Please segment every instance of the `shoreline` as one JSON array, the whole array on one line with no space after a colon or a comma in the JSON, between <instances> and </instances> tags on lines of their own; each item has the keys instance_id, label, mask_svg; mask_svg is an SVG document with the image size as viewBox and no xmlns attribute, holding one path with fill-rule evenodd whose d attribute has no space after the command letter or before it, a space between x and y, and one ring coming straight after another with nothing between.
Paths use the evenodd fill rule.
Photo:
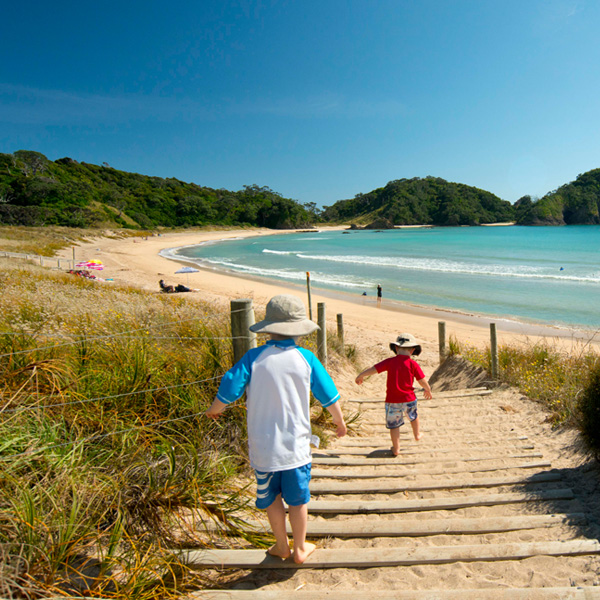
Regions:
<instances>
[{"instance_id":1,"label":"shoreline","mask_svg":"<svg viewBox=\"0 0 600 600\"><path fill-rule=\"evenodd\" d=\"M225 271L214 267L207 267L180 257L163 256L167 250L230 239L283 234L280 230L256 229L211 230L203 230L163 234L145 239L98 237L79 244L77 249L78 259L101 259L106 267L103 274L120 283L158 292L158 279L165 279L167 284L183 284L197 290L203 300L214 301L222 305L228 304L231 299L250 298L255 301L255 310L260 314L266 303L273 295L289 292L298 294L307 305L305 284L298 284ZM337 313L343 314L347 342L353 344L353 338L360 338L380 351L387 351L387 345L400 331L409 331L428 342L427 349L431 359L438 354L438 321L446 321L447 342L452 336L461 343L478 347L489 345L491 323L496 322L499 343L506 344L538 342L544 340L568 349L585 344L599 345L596 331L522 322L451 310L403 303L385 298L380 309L376 305L376 298L358 296L342 291L333 291L311 287L313 315L318 302L326 302L328 327L335 329ZM192 265L200 271L187 277L175 274L170 267L176 263ZM346 226L319 227L318 231L345 230ZM58 254L60 258L68 258L69 248ZM193 293L184 295L192 299L197 296ZM296 229L288 233L299 233Z\"/></svg>"}]
</instances>

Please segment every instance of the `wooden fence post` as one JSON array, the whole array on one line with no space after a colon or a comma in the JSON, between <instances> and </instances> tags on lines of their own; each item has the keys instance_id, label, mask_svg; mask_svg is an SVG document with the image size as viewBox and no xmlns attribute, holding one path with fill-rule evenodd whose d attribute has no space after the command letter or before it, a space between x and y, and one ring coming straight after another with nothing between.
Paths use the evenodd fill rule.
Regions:
<instances>
[{"instance_id":1,"label":"wooden fence post","mask_svg":"<svg viewBox=\"0 0 600 600\"><path fill-rule=\"evenodd\" d=\"M446 343L446 323L441 321L438 324L439 349L439 355L440 365L445 359L447 354Z\"/></svg>"},{"instance_id":2,"label":"wooden fence post","mask_svg":"<svg viewBox=\"0 0 600 600\"><path fill-rule=\"evenodd\" d=\"M256 334L249 331L249 327L255 323L254 312L251 299L239 299L230 301L231 317L232 345L233 347L234 363L237 363L248 350L256 347Z\"/></svg>"},{"instance_id":3,"label":"wooden fence post","mask_svg":"<svg viewBox=\"0 0 600 600\"><path fill-rule=\"evenodd\" d=\"M496 323L490 323L490 337L491 343L490 347L491 351L491 376L494 380L498 378L498 355L497 336Z\"/></svg>"},{"instance_id":4,"label":"wooden fence post","mask_svg":"<svg viewBox=\"0 0 600 600\"><path fill-rule=\"evenodd\" d=\"M320 328L317 332L317 351L319 359L325 368L327 368L327 342L326 319L325 303L320 302L317 306L318 310L317 324L318 324Z\"/></svg>"},{"instance_id":5,"label":"wooden fence post","mask_svg":"<svg viewBox=\"0 0 600 600\"><path fill-rule=\"evenodd\" d=\"M343 355L345 354L344 331L343 318L343 314L339 313L337 315L337 333L341 348L341 354Z\"/></svg>"},{"instance_id":6,"label":"wooden fence post","mask_svg":"<svg viewBox=\"0 0 600 600\"><path fill-rule=\"evenodd\" d=\"M311 291L310 276L310 272L306 271L307 283L307 293L308 297L309 319L313 321L312 306Z\"/></svg>"}]
</instances>

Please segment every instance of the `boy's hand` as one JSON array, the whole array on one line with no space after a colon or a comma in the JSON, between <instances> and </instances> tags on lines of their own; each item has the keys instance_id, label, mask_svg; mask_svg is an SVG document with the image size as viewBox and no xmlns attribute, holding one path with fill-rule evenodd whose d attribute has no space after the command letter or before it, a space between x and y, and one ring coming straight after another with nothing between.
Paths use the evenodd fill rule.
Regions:
<instances>
[{"instance_id":1,"label":"boy's hand","mask_svg":"<svg viewBox=\"0 0 600 600\"><path fill-rule=\"evenodd\" d=\"M361 373L361 375L356 376L355 382L356 384L361 385L363 383L364 379L364 378Z\"/></svg>"},{"instance_id":2,"label":"boy's hand","mask_svg":"<svg viewBox=\"0 0 600 600\"><path fill-rule=\"evenodd\" d=\"M347 433L347 427L344 421L340 422L342 423L337 423L336 426L336 436L339 438L344 437Z\"/></svg>"},{"instance_id":3,"label":"boy's hand","mask_svg":"<svg viewBox=\"0 0 600 600\"><path fill-rule=\"evenodd\" d=\"M424 395L425 399L431 399L433 398L432 393L430 390L424 390Z\"/></svg>"},{"instance_id":4,"label":"boy's hand","mask_svg":"<svg viewBox=\"0 0 600 600\"><path fill-rule=\"evenodd\" d=\"M221 414L227 405L217 399L215 399L212 404L209 408L205 413L208 418L217 419Z\"/></svg>"}]
</instances>

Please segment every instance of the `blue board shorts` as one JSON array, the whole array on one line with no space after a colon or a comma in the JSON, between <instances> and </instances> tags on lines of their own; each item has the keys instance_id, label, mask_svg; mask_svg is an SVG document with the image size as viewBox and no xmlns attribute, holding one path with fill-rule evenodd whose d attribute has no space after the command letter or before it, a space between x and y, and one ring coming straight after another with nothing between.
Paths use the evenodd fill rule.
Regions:
<instances>
[{"instance_id":1,"label":"blue board shorts","mask_svg":"<svg viewBox=\"0 0 600 600\"><path fill-rule=\"evenodd\" d=\"M287 506L298 506L306 504L310 501L310 492L309 485L311 477L311 463L299 467L283 471L267 472L263 472L255 470L255 474L257 482L257 496L255 504L258 509L265 509L271 505L280 493Z\"/></svg>"},{"instance_id":2,"label":"blue board shorts","mask_svg":"<svg viewBox=\"0 0 600 600\"><path fill-rule=\"evenodd\" d=\"M414 421L418 417L417 408L417 400L404 403L385 403L386 415L386 427L389 429L394 429L398 428L404 424L404 413L406 413L410 421Z\"/></svg>"}]
</instances>

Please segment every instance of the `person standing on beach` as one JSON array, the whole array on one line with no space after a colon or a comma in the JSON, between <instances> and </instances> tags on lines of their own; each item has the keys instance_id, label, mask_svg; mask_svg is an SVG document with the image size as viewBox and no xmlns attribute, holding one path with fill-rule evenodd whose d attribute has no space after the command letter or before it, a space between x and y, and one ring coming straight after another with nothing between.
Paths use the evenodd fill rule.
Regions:
<instances>
[{"instance_id":1,"label":"person standing on beach","mask_svg":"<svg viewBox=\"0 0 600 600\"><path fill-rule=\"evenodd\" d=\"M404 413L408 415L415 440L419 441L422 436L419 429L419 421L417 409L417 401L413 385L415 378L424 391L425 399L432 399L431 389L419 364L410 357L421 354L421 341L408 333L401 333L389 346L395 356L376 364L360 373L356 378L355 382L360 386L366 377L387 371L386 398L385 402L386 414L386 425L390 432L392 444L391 452L396 457L400 452L400 428L404 423Z\"/></svg>"},{"instance_id":2,"label":"person standing on beach","mask_svg":"<svg viewBox=\"0 0 600 600\"><path fill-rule=\"evenodd\" d=\"M218 418L222 411L246 392L249 456L257 481L256 507L266 511L276 542L267 553L285 559L291 557L297 565L303 563L315 548L314 544L306 542L308 503L310 499L311 457L310 391L332 416L338 438L343 436L348 432L338 400L340 396L330 376L313 353L296 345L297 338L311 333L320 327L307 318L302 300L292 295L277 295L267 303L265 319L251 326L250 330L256 333L269 333L271 338L265 345L250 350L223 376L216 398L205 414L211 418ZM286 513L283 499L288 504L293 540L293 553L290 549L286 528Z\"/></svg>"},{"instance_id":3,"label":"person standing on beach","mask_svg":"<svg viewBox=\"0 0 600 600\"><path fill-rule=\"evenodd\" d=\"M378 284L377 287L377 306L379 307L381 306L382 298L382 289L381 284Z\"/></svg>"}]
</instances>

